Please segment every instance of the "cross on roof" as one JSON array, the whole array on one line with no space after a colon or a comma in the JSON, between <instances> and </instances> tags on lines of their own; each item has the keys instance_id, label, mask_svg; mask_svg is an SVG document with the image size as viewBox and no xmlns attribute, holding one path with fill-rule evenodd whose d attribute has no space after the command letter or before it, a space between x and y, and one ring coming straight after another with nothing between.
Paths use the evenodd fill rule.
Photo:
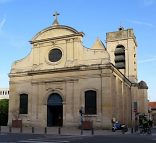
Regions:
<instances>
[{"instance_id":1,"label":"cross on roof","mask_svg":"<svg viewBox=\"0 0 156 143\"><path fill-rule=\"evenodd\" d=\"M55 17L53 24L54 26L59 25L57 18L58 14L59 16L60 14L56 12L52 15Z\"/></svg>"},{"instance_id":2,"label":"cross on roof","mask_svg":"<svg viewBox=\"0 0 156 143\"><path fill-rule=\"evenodd\" d=\"M61 14L58 13L56 12L52 15L56 18L54 19L57 19L57 16Z\"/></svg>"}]
</instances>

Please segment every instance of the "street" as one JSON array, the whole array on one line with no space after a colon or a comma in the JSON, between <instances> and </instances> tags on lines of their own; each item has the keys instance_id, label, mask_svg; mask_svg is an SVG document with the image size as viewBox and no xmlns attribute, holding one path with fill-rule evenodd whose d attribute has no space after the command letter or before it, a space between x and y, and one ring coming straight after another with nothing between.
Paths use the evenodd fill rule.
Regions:
<instances>
[{"instance_id":1,"label":"street","mask_svg":"<svg viewBox=\"0 0 156 143\"><path fill-rule=\"evenodd\" d=\"M156 129L153 129L152 134L152 135L133 133L135 134L125 134L107 135L48 135L30 134L10 133L1 133L0 136L0 142L5 143L155 143L156 141Z\"/></svg>"}]
</instances>

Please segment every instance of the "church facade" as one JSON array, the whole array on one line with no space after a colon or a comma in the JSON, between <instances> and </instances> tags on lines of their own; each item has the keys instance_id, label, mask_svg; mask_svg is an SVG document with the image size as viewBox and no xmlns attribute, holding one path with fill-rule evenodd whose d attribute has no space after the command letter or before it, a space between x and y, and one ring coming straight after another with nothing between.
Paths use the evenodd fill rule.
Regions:
<instances>
[{"instance_id":1,"label":"church facade","mask_svg":"<svg viewBox=\"0 0 156 143\"><path fill-rule=\"evenodd\" d=\"M119 30L114 32L108 32L106 35L106 47L100 39L97 39L91 48L85 48L82 42L84 33L78 31L71 27L59 24L57 18L57 14L56 17L53 23L50 27L44 29L35 35L30 42L32 45L32 49L29 55L22 59L14 62L9 75L10 79L9 119L8 124L11 125L13 119L18 118L22 119L23 125L30 126L40 126L44 127L63 126L71 126L78 127L80 124L80 115L79 110L81 109L83 113L83 121L88 120L93 122L94 127L99 128L110 128L112 124L111 122L112 118L116 118L119 121L132 126L134 123L136 112L147 113L147 91L148 87L144 81L138 82L137 77L137 61L136 56L137 44L133 29L127 29L119 28Z\"/></svg>"}]
</instances>

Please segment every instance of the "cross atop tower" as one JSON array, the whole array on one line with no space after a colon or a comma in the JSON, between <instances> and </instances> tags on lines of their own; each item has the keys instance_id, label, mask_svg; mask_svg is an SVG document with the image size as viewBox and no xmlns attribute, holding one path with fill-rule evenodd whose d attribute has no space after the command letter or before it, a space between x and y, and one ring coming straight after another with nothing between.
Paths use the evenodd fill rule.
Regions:
<instances>
[{"instance_id":1,"label":"cross atop tower","mask_svg":"<svg viewBox=\"0 0 156 143\"><path fill-rule=\"evenodd\" d=\"M58 13L56 12L52 15L56 17L54 18L57 19L57 16L61 14Z\"/></svg>"},{"instance_id":2,"label":"cross atop tower","mask_svg":"<svg viewBox=\"0 0 156 143\"><path fill-rule=\"evenodd\" d=\"M59 25L57 18L59 14L60 16L60 14L56 12L52 15L55 17L53 24L53 26Z\"/></svg>"}]
</instances>

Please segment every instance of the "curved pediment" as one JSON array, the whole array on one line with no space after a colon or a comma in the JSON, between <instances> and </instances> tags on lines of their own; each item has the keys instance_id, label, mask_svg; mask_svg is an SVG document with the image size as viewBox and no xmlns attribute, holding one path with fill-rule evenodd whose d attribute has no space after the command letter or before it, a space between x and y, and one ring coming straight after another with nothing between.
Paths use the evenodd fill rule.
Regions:
<instances>
[{"instance_id":1,"label":"curved pediment","mask_svg":"<svg viewBox=\"0 0 156 143\"><path fill-rule=\"evenodd\" d=\"M55 25L57 26L52 26L45 29L44 29L36 34L32 39L31 42L39 41L41 40L48 39L59 38L59 37L61 38L67 36L81 35L81 36L85 35L81 32L79 32L73 28L72 28L68 26L60 25Z\"/></svg>"}]
</instances>

